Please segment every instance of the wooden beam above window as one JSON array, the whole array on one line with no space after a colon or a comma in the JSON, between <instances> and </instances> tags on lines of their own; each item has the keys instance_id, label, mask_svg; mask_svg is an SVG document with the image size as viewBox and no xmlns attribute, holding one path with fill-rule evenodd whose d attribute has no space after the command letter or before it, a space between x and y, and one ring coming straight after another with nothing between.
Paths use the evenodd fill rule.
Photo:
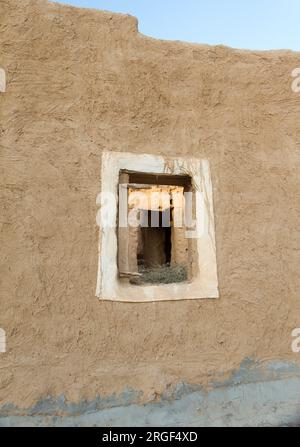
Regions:
<instances>
[{"instance_id":1,"label":"wooden beam above window","mask_svg":"<svg viewBox=\"0 0 300 447\"><path fill-rule=\"evenodd\" d=\"M126 170L120 170L120 184L125 183L125 179L128 179L128 183L132 184L151 185L164 185L175 186L189 187L193 184L190 176L184 175L160 174L145 173Z\"/></svg>"}]
</instances>

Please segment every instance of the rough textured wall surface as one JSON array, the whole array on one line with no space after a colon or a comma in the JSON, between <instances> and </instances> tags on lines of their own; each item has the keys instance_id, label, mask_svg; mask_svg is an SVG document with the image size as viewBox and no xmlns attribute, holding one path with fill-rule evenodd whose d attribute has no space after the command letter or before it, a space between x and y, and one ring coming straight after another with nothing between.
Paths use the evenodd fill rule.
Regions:
<instances>
[{"instance_id":1,"label":"rough textured wall surface","mask_svg":"<svg viewBox=\"0 0 300 447\"><path fill-rule=\"evenodd\" d=\"M7 73L7 92L0 95L1 203L1 280L0 325L7 333L7 352L0 355L0 403L28 409L45 396L57 397L63 395L70 402L91 401L98 396L120 395L125 389L137 390L140 401L148 402L173 389L179 382L206 387L218 380L224 380L248 357L260 362L279 361L300 362L300 357L291 352L291 330L300 325L299 272L299 230L300 96L291 90L291 71L300 65L300 54L287 51L253 52L151 39L138 33L136 20L132 17L104 12L78 9L41 0L0 0L0 64ZM213 181L220 299L142 304L102 302L95 297L98 239L96 195L100 191L101 150L111 150L207 158L210 162Z\"/></svg>"}]
</instances>

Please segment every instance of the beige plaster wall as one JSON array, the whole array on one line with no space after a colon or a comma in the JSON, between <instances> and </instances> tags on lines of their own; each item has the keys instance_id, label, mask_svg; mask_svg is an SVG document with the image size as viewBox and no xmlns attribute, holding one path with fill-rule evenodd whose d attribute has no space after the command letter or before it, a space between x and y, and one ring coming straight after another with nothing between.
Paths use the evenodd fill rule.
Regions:
<instances>
[{"instance_id":1,"label":"beige plaster wall","mask_svg":"<svg viewBox=\"0 0 300 447\"><path fill-rule=\"evenodd\" d=\"M1 218L0 326L6 331L7 352L0 355L0 404L11 402L24 407L34 404L40 396L65 394L72 401L120 392L127 387L143 391L145 399L154 398L180 381L204 385L238 367L245 358L264 360L300 360L291 350L291 330L300 325L299 268L299 230L300 96L291 90L291 71L300 65L300 54L286 51L270 52L252 52L174 42L163 42L139 35L135 18L115 14L71 8L41 0L0 0L0 66L6 70L6 92L0 94ZM209 159L213 183L220 300L211 300L134 304L100 301L95 297L98 239L96 196L100 189L101 152L111 150Z\"/></svg>"}]
</instances>

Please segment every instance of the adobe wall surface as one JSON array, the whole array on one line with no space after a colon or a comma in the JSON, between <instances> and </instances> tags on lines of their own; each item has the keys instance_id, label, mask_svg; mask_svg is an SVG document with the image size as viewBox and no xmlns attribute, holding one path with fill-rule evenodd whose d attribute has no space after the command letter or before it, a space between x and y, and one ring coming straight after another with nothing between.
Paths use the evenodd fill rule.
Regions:
<instances>
[{"instance_id":1,"label":"adobe wall surface","mask_svg":"<svg viewBox=\"0 0 300 447\"><path fill-rule=\"evenodd\" d=\"M63 395L68 402L93 402L99 395L110 407L110 395L116 400L128 389L132 394L130 402L155 402L182 383L208 390L218 381L223 383L248 357L267 366L269 362L295 363L295 374L299 374L300 357L291 351L291 331L300 325L299 273L300 125L300 96L291 90L291 71L300 65L300 54L287 51L253 52L151 39L138 33L136 20L132 17L91 10L78 9L41 0L0 0L0 65L6 70L7 90L0 94L1 206L1 270L0 325L7 333L7 353L0 353L0 405L8 418L8 408L30 409L43 398L56 399ZM210 162L213 186L220 299L136 304L99 301L95 296L98 257L97 196L100 190L101 155L103 150L205 158ZM261 374L259 380L269 380L267 375ZM245 371L239 381L247 381ZM275 379L282 378L280 369Z\"/></svg>"}]
</instances>

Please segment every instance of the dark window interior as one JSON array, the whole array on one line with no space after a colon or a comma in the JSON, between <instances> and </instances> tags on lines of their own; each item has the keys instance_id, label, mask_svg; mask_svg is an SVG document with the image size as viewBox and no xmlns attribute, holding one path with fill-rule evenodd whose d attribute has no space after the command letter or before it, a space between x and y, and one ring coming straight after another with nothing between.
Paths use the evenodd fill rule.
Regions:
<instances>
[{"instance_id":1,"label":"dark window interior","mask_svg":"<svg viewBox=\"0 0 300 447\"><path fill-rule=\"evenodd\" d=\"M178 252L178 239L183 237L174 226L172 219L173 207L172 201L170 196L170 208L163 210L149 210L151 209L139 210L143 213L140 226L135 230L119 229L119 237L123 238L118 242L122 244L122 249L119 248L119 273L133 284L156 283L172 283L186 281L188 277L188 261L177 260ZM129 188L145 190L151 190L152 187L181 187L181 191L190 191L192 186L191 177L186 175L155 174L121 170L120 173L120 184L127 184ZM172 249L172 243L173 239L177 241L177 251ZM145 226L142 222L146 222Z\"/></svg>"}]
</instances>

